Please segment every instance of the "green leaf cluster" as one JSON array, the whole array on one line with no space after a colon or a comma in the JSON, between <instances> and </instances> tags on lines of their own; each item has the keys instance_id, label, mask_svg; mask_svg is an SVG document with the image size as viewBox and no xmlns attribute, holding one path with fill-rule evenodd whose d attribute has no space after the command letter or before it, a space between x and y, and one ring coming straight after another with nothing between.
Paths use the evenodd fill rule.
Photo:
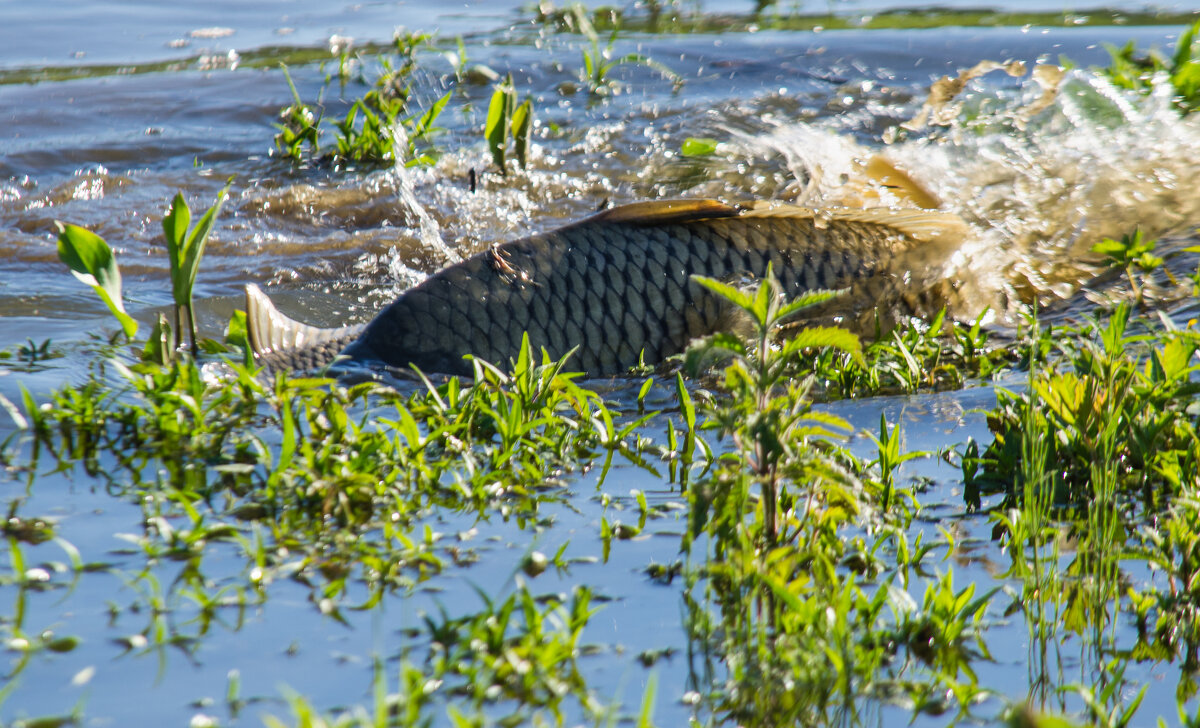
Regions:
<instances>
[{"instance_id":1,"label":"green leaf cluster","mask_svg":"<svg viewBox=\"0 0 1200 728\"><path fill-rule=\"evenodd\" d=\"M532 101L529 97L517 105L517 96L511 72L503 82L497 85L489 103L484 133L493 162L502 175L506 173L506 165L510 138L512 141L513 153L520 170L527 167L529 143L533 113Z\"/></svg>"},{"instance_id":2,"label":"green leaf cluster","mask_svg":"<svg viewBox=\"0 0 1200 728\"><path fill-rule=\"evenodd\" d=\"M1196 21L1181 34L1170 57L1164 56L1157 48L1141 54L1132 40L1123 47L1107 46L1110 57L1110 65L1099 70L1118 87L1148 93L1153 89L1156 79L1164 77L1176 93L1172 103L1184 114L1189 114L1200 107L1200 38L1196 37L1200 29L1200 21Z\"/></svg>"},{"instance_id":3,"label":"green leaf cluster","mask_svg":"<svg viewBox=\"0 0 1200 728\"><path fill-rule=\"evenodd\" d=\"M1062 359L1039 371L1028 392L998 391L998 406L988 414L988 423L995 439L980 456L966 460L967 503L978 505L980 494L1002 492L1008 504L1019 504L1030 473L1054 473L1054 502L1063 508L1083 508L1092 500L1093 464L1111 468L1119 492L1125 496L1129 509L1140 503L1149 510L1157 510L1194 480L1200 469L1200 440L1193 419L1197 408L1193 400L1200 386L1191 379L1200 368L1192 363L1200 337L1188 330L1169 329L1153 334L1129 333L1129 305L1120 305L1105 322L1060 332L1057 339ZM1031 428L1048 445L1039 462L1026 463L1022 445L1023 432Z\"/></svg>"}]
</instances>

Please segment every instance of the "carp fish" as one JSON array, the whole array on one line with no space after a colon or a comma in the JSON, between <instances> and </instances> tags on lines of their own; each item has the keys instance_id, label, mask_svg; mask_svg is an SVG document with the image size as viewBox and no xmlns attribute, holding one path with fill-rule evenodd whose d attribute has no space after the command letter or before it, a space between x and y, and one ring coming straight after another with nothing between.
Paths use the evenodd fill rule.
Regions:
<instances>
[{"instance_id":1,"label":"carp fish","mask_svg":"<svg viewBox=\"0 0 1200 728\"><path fill-rule=\"evenodd\" d=\"M575 350L566 368L593 376L619 375L640 364L653 365L684 351L692 340L738 326L732 306L691 278L700 275L735 283L765 277L769 264L787 296L822 289L849 289L830 314L842 321L885 306L904 311L945 303L942 272L949 254L962 242L966 225L952 214L924 210L874 209L818 209L764 202L733 205L713 200L681 200L627 204L551 231L494 246L434 274L402 294L366 325L323 330L288 319L255 286L247 286L248 339L259 363L271 369L314 370L338 360L371 368L462 375L472 372L468 354L500 365L517 356L526 332L534 351L541 346L555 359ZM943 292L927 302L928 284Z\"/></svg>"}]
</instances>

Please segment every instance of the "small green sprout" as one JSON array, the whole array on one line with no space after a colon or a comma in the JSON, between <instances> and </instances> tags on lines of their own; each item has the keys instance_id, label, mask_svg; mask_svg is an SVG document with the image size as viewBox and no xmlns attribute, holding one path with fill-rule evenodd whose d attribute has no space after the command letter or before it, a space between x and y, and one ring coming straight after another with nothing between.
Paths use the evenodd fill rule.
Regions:
<instances>
[{"instance_id":1,"label":"small green sprout","mask_svg":"<svg viewBox=\"0 0 1200 728\"><path fill-rule=\"evenodd\" d=\"M198 354L193 298L194 286L201 258L216 217L228 193L231 180L218 194L215 202L205 212L195 225L191 227L191 211L181 192L177 193L162 224L168 252L174 304L174 331L181 337L185 320L193 355Z\"/></svg>"},{"instance_id":2,"label":"small green sprout","mask_svg":"<svg viewBox=\"0 0 1200 728\"><path fill-rule=\"evenodd\" d=\"M275 147L298 164L309 156L326 163L392 164L398 159L397 139L401 144L407 166L434 164L439 156L431 141L433 137L444 130L435 124L449 100L450 92L444 95L425 110L412 113L412 76L417 67L417 52L431 45L432 34L402 33L394 37L394 55L380 54L377 59L382 71L362 96L353 100L343 117L332 121L337 141L332 151L322 154L320 140L323 116L301 100L286 65L283 69L294 103L280 111L281 123L276 124ZM350 78L350 56L344 51L340 57L338 78L344 89ZM369 83L360 69L359 78L364 83Z\"/></svg>"},{"instance_id":3,"label":"small green sprout","mask_svg":"<svg viewBox=\"0 0 1200 728\"><path fill-rule=\"evenodd\" d=\"M275 148L296 162L301 161L307 148L312 155L319 151L319 133L322 115L313 112L313 108L304 103L301 99L286 65L280 64L293 98L293 103L281 110L279 117L283 122L275 125L279 131L274 138Z\"/></svg>"}]
</instances>

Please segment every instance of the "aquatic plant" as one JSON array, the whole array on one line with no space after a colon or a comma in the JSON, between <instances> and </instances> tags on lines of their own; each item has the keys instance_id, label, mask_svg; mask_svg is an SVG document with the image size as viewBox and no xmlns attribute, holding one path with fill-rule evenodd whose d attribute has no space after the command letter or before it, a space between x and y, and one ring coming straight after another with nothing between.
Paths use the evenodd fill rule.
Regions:
<instances>
[{"instance_id":1,"label":"aquatic plant","mask_svg":"<svg viewBox=\"0 0 1200 728\"><path fill-rule=\"evenodd\" d=\"M577 3L571 7L568 19L574 30L582 34L588 42L581 50L582 63L579 75L580 80L593 96L606 96L619 90L617 82L609 76L613 70L624 65L642 66L657 71L678 89L683 85L683 79L669 67L640 53L628 53L613 59L613 49L620 31L619 22L614 20L613 28L606 45L601 47L599 34L582 3Z\"/></svg>"},{"instance_id":2,"label":"aquatic plant","mask_svg":"<svg viewBox=\"0 0 1200 728\"><path fill-rule=\"evenodd\" d=\"M1200 29L1200 21L1195 21L1179 35L1173 54L1168 58L1155 48L1141 53L1132 41L1121 47L1105 45L1111 57L1109 66L1100 68L1101 72L1119 87L1144 93L1150 93L1159 77L1164 78L1171 86L1175 92L1173 103L1183 114L1189 114L1200 107L1200 38L1196 37Z\"/></svg>"},{"instance_id":3,"label":"aquatic plant","mask_svg":"<svg viewBox=\"0 0 1200 728\"><path fill-rule=\"evenodd\" d=\"M973 379L984 379L994 376L1011 364L1016 352L992 342L990 333L982 324L988 312L983 312L969 325L948 318L943 308L929 321L911 318L888 333L877 330L875 337L864 347L860 359L832 349L816 349L799 352L793 364L798 375L813 375L823 396L839 398L871 396L896 392L911 393L924 390L936 391L961 388Z\"/></svg>"},{"instance_id":4,"label":"aquatic plant","mask_svg":"<svg viewBox=\"0 0 1200 728\"><path fill-rule=\"evenodd\" d=\"M280 123L274 124L278 131L274 138L275 148L297 163L303 160L306 148L309 154L317 155L320 147L320 129L323 112L319 98L316 106L322 109L320 113L315 113L312 107L302 101L286 64L281 63L280 66L293 98L293 103L279 112Z\"/></svg>"},{"instance_id":5,"label":"aquatic plant","mask_svg":"<svg viewBox=\"0 0 1200 728\"><path fill-rule=\"evenodd\" d=\"M1124 236L1119 240L1108 238L1092 246L1092 252L1104 255L1111 266L1123 269L1129 282L1136 303L1141 306L1144 302L1144 287L1140 285L1138 273L1144 275L1160 267L1164 259L1151 253L1157 244L1157 240L1145 240L1142 232L1139 228L1132 234Z\"/></svg>"},{"instance_id":6,"label":"aquatic plant","mask_svg":"<svg viewBox=\"0 0 1200 728\"><path fill-rule=\"evenodd\" d=\"M1190 362L1200 340L1193 331L1166 329L1154 335L1129 333L1129 305L1117 305L1103 324L1095 323L1057 337L1066 359L1040 370L1031 390L1020 394L998 389L998 405L989 415L989 427L996 438L978 458L971 460L966 497L969 504L978 505L981 493L1001 491L1008 506L1020 505L1025 485L1021 434L1031 426L1050 446L1032 472L1057 471L1054 503L1068 509L1082 507L1092 499L1093 465L1100 463L1116 467L1117 487L1127 509L1139 503L1151 511L1159 508L1200 473L1200 444L1188 412L1200 386L1190 380L1197 367Z\"/></svg>"},{"instance_id":7,"label":"aquatic plant","mask_svg":"<svg viewBox=\"0 0 1200 728\"><path fill-rule=\"evenodd\" d=\"M732 334L716 334L689 351L694 371L698 362L714 355L728 355L733 359L725 369L725 384L735 405L711 409L708 426L734 437L736 449L745 457L743 464L754 477L750 480L742 479L721 496L743 504L730 512L741 513L750 495L747 486L756 485L762 488L763 530L755 537L764 549L793 538L789 528L779 522L780 501L790 501L780 490L789 466L809 467L797 451L818 451L820 439L834 434L830 428L850 429L844 421L812 411L808 392L813 382L789 380L785 396L777 396L776 388L783 386L786 363L797 351L810 348L833 348L861 361L861 346L856 336L841 328L821 327L803 329L773 352L772 341L782 323L802 310L830 300L837 294L823 291L810 292L784 303L781 287L768 264L768 274L751 295L712 278L693 276L696 281L748 314L754 330L751 347ZM737 528L732 524L714 525L715 528ZM693 524L702 515L694 512ZM811 466L824 470L828 464Z\"/></svg>"},{"instance_id":8,"label":"aquatic plant","mask_svg":"<svg viewBox=\"0 0 1200 728\"><path fill-rule=\"evenodd\" d=\"M528 149L533 116L532 99L527 98L518 105L515 87L510 73L503 82L497 85L490 101L484 131L493 162L502 175L506 174L506 163L510 137L513 143L513 152L519 168L525 170L528 159Z\"/></svg>"},{"instance_id":9,"label":"aquatic plant","mask_svg":"<svg viewBox=\"0 0 1200 728\"><path fill-rule=\"evenodd\" d=\"M297 163L309 158L335 165L350 163L373 164L390 164L402 159L406 165L427 165L436 162L439 153L431 140L443 130L435 124L450 99L451 92L446 93L423 110L414 109L412 102L412 76L418 66L418 51L431 47L433 35L420 33L402 33L394 37L391 53L381 53L376 57L380 70L373 81L363 80L370 88L351 102L343 117L331 120L336 136L333 151L321 153L321 136L326 110L319 99L320 114L302 100L285 65L283 69L294 102L280 111L274 142L276 149ZM343 88L350 81L347 50L340 54L338 78ZM402 154L397 155L396 142L402 145Z\"/></svg>"},{"instance_id":10,"label":"aquatic plant","mask_svg":"<svg viewBox=\"0 0 1200 728\"><path fill-rule=\"evenodd\" d=\"M122 297L121 274L114 255L106 241L94 233L81 227L55 221L58 232L58 255L60 260L70 268L75 277L85 284L91 286L120 324L126 337L131 339L137 334L138 324L125 310Z\"/></svg>"},{"instance_id":11,"label":"aquatic plant","mask_svg":"<svg viewBox=\"0 0 1200 728\"><path fill-rule=\"evenodd\" d=\"M206 244L216 217L232 183L231 179L218 194L215 202L208 208L195 225L191 227L191 211L181 192L177 193L162 223L167 249L174 305L174 330L181 339L185 321L193 356L198 354L197 337L193 298L194 285Z\"/></svg>"},{"instance_id":12,"label":"aquatic plant","mask_svg":"<svg viewBox=\"0 0 1200 728\"><path fill-rule=\"evenodd\" d=\"M780 285L770 274L748 293L710 279L696 280L747 313L755 333L749 342L721 333L688 352L691 368L722 354L730 359L724 370L724 391L705 404L700 426L731 438L731 449L716 456L688 486L689 518L682 548L699 564L684 572L688 581L686 625L693 643L692 679L703 691L700 698L717 717L748 725L853 723L863 696L905 695L917 711L941 712L957 706L961 716L984 692L969 664L987 650L981 639L983 614L994 592L977 595L974 584L956 590L950 572L929 583L920 605L899 586L930 548L919 543L914 551L902 534L915 502L910 493L898 498L895 469L920 453L901 453L899 432L882 420L876 461L864 464L837 444L849 424L812 406L813 377L794 379L795 358L811 350L831 349L866 368L859 339L845 329L818 327L784 332L786 318L835 295L820 291L783 303ZM844 534L855 523L881 532L872 547L858 541L851 549ZM894 567L874 567L873 552L890 546L898 557Z\"/></svg>"}]
</instances>

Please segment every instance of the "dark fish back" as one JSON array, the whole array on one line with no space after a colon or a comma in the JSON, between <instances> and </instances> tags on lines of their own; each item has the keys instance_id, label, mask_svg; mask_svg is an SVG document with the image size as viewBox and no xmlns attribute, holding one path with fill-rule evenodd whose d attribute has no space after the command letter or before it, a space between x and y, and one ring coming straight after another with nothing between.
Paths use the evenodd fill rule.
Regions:
<instances>
[{"instance_id":1,"label":"dark fish back","mask_svg":"<svg viewBox=\"0 0 1200 728\"><path fill-rule=\"evenodd\" d=\"M558 358L577 345L570 367L596 376L620 373L639 363L655 364L685 349L691 340L722 328L730 314L723 302L690 279L693 273L731 281L763 277L769 263L790 296L809 290L843 287L851 281L880 274L896 253L912 247L913 238L894 227L851 219L823 221L809 210L780 215L767 213L734 214L690 220L685 216L600 216L548 233L500 245L430 277L388 306L344 353L360 359L376 359L401 368L411 363L426 371L466 374L470 367L463 357L467 353L503 364L518 352L523 332L528 332L531 344Z\"/></svg>"}]
</instances>

